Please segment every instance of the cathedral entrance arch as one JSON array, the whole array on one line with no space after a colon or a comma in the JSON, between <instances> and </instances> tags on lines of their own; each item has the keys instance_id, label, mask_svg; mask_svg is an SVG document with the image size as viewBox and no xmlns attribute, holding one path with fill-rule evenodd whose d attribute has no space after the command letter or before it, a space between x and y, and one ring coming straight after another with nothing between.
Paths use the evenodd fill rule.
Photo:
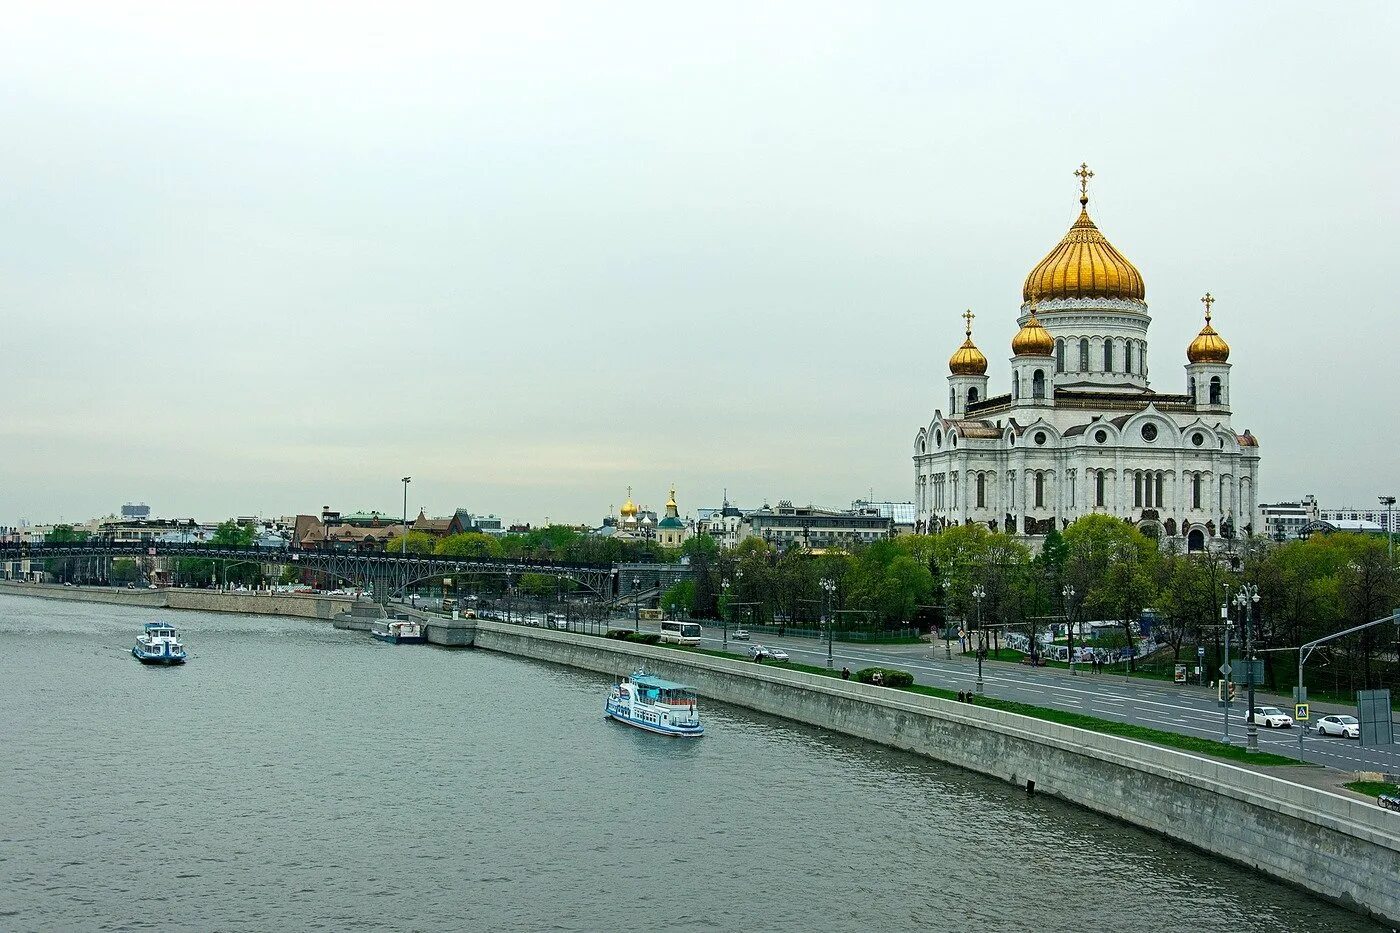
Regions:
<instances>
[{"instance_id":1,"label":"cathedral entrance arch","mask_svg":"<svg viewBox=\"0 0 1400 933\"><path fill-rule=\"evenodd\" d=\"M1204 533L1201 529L1197 528L1192 530L1188 533L1187 540L1187 547L1189 552L1200 552L1205 550L1205 537Z\"/></svg>"}]
</instances>

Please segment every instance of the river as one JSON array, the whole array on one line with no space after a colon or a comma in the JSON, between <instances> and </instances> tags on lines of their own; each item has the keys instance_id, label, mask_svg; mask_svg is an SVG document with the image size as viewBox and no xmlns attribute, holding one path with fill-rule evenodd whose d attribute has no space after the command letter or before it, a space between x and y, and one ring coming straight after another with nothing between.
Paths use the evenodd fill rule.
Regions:
<instances>
[{"instance_id":1,"label":"river","mask_svg":"<svg viewBox=\"0 0 1400 933\"><path fill-rule=\"evenodd\" d=\"M653 736L601 719L606 680L595 675L483 652L387 645L316 622L0 597L0 930L666 930L1205 931L1347 931L1380 929L1366 920L1257 874L1077 808L922 758L716 703L702 704L708 735L690 743ZM136 631L152 617L178 625L192 658L183 668L143 668L128 654Z\"/></svg>"}]
</instances>

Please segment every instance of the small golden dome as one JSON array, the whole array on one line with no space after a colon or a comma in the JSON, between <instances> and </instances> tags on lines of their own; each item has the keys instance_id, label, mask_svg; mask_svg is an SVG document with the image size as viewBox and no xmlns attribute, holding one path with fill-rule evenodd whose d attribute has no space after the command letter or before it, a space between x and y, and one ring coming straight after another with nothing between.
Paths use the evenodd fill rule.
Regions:
<instances>
[{"instance_id":1,"label":"small golden dome","mask_svg":"<svg viewBox=\"0 0 1400 933\"><path fill-rule=\"evenodd\" d=\"M1077 173L1081 178L1081 214L1059 244L1031 270L1023 285L1023 301L1030 302L1067 298L1145 299L1145 287L1141 274L1100 232L1087 213L1087 178L1093 175L1083 165Z\"/></svg>"},{"instance_id":2,"label":"small golden dome","mask_svg":"<svg viewBox=\"0 0 1400 933\"><path fill-rule=\"evenodd\" d=\"M639 511L639 507L632 501L631 494L631 487L628 487L628 497L620 509L620 514L624 517L630 516L635 517Z\"/></svg>"},{"instance_id":3,"label":"small golden dome","mask_svg":"<svg viewBox=\"0 0 1400 933\"><path fill-rule=\"evenodd\" d=\"M1190 363L1224 363L1228 361L1230 350L1228 343L1216 332L1211 323L1212 314L1211 307L1216 300L1208 293L1201 299L1206 308L1204 326L1188 347L1187 354Z\"/></svg>"},{"instance_id":4,"label":"small golden dome","mask_svg":"<svg viewBox=\"0 0 1400 933\"><path fill-rule=\"evenodd\" d=\"M971 340L971 321L975 316L969 309L963 316L966 322L965 333L966 339L957 351L950 357L949 366L952 375L971 375L980 376L985 375L988 367L987 359Z\"/></svg>"},{"instance_id":5,"label":"small golden dome","mask_svg":"<svg viewBox=\"0 0 1400 933\"><path fill-rule=\"evenodd\" d=\"M675 497L676 493L674 486L670 487L670 494L666 506L668 510L677 510L678 508Z\"/></svg>"},{"instance_id":6,"label":"small golden dome","mask_svg":"<svg viewBox=\"0 0 1400 933\"><path fill-rule=\"evenodd\" d=\"M1055 348L1054 340L1036 317L1033 307L1029 318L1013 338L1011 348L1015 356L1053 356Z\"/></svg>"}]
</instances>

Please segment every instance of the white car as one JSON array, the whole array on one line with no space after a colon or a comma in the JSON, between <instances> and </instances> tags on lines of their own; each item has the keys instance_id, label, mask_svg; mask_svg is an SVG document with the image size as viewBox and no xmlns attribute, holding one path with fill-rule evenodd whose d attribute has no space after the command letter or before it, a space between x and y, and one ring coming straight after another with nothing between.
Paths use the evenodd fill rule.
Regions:
<instances>
[{"instance_id":1,"label":"white car","mask_svg":"<svg viewBox=\"0 0 1400 933\"><path fill-rule=\"evenodd\" d=\"M1347 715L1329 715L1321 718L1318 722L1316 728L1318 733L1322 735L1335 735L1351 739L1359 739L1359 721L1354 717Z\"/></svg>"},{"instance_id":2,"label":"white car","mask_svg":"<svg viewBox=\"0 0 1400 933\"><path fill-rule=\"evenodd\" d=\"M747 630L740 628L742 629L737 629L730 634L729 638L736 640L749 640L750 634Z\"/></svg>"},{"instance_id":3,"label":"white car","mask_svg":"<svg viewBox=\"0 0 1400 933\"><path fill-rule=\"evenodd\" d=\"M1257 725L1262 725L1269 728L1290 728L1294 725L1292 718L1275 707L1254 707L1246 717L1246 723L1252 721Z\"/></svg>"}]
</instances>

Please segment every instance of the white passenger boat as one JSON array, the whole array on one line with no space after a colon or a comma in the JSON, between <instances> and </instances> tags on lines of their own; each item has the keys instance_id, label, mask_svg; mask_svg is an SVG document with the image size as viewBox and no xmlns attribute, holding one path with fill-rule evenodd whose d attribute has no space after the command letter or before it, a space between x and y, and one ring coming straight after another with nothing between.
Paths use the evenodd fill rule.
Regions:
<instances>
[{"instance_id":1,"label":"white passenger boat","mask_svg":"<svg viewBox=\"0 0 1400 933\"><path fill-rule=\"evenodd\" d=\"M695 737L703 735L704 730L699 718L695 690L690 686L669 681L638 671L611 687L605 706L605 717L648 731L665 735Z\"/></svg>"},{"instance_id":2,"label":"white passenger boat","mask_svg":"<svg viewBox=\"0 0 1400 933\"><path fill-rule=\"evenodd\" d=\"M146 623L132 650L133 657L145 664L173 665L185 663L188 655L179 641L174 627L161 623Z\"/></svg>"},{"instance_id":3,"label":"white passenger boat","mask_svg":"<svg viewBox=\"0 0 1400 933\"><path fill-rule=\"evenodd\" d=\"M403 620L394 620L383 624L377 625L371 630L372 636L379 640L399 644L426 643L426 635L421 624L415 621Z\"/></svg>"}]
</instances>

